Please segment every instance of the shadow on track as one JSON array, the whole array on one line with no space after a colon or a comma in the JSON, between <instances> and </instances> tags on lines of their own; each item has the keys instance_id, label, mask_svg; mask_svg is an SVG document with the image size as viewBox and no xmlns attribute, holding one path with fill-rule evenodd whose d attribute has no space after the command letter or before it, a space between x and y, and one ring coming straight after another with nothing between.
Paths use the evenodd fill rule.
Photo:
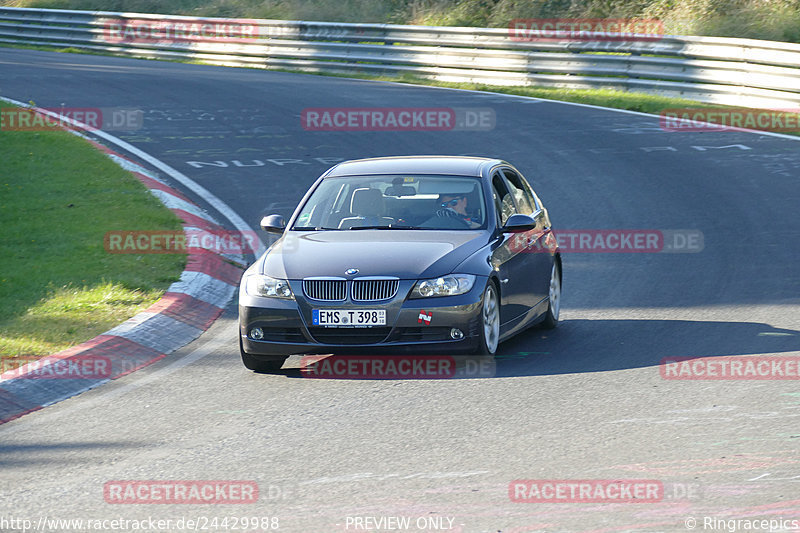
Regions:
<instances>
[{"instance_id":1,"label":"shadow on track","mask_svg":"<svg viewBox=\"0 0 800 533\"><path fill-rule=\"evenodd\" d=\"M0 445L0 468L6 469L17 468L23 468L33 464L51 465L57 462L74 464L83 463L88 466L96 466L97 456L104 452L121 454L140 449L148 444L140 441L98 441L84 442L67 441L55 443L8 444ZM86 451L93 452L87 455Z\"/></svg>"},{"instance_id":2,"label":"shadow on track","mask_svg":"<svg viewBox=\"0 0 800 533\"><path fill-rule=\"evenodd\" d=\"M511 377L596 372L656 366L666 357L683 357L690 358L753 355L776 355L789 352L800 352L800 331L781 329L762 323L671 320L579 320L563 321L556 330L532 329L500 345L496 358L465 356L452 356L456 363L456 372L412 375L411 379L433 379ZM396 364L403 356L308 356L301 360L301 368L285 368L275 373L293 378L353 379L410 379L390 372L375 374L358 367L346 367L348 361L394 359ZM405 356L413 361L425 356Z\"/></svg>"},{"instance_id":3,"label":"shadow on track","mask_svg":"<svg viewBox=\"0 0 800 533\"><path fill-rule=\"evenodd\" d=\"M766 355L800 351L800 331L775 328L767 324L752 322L731 322L672 320L592 320L581 319L564 321L556 330L549 332L534 329L501 345L501 353L497 354L499 376L541 375L606 371L656 366L666 357L687 357L692 358L749 355ZM530 352L532 344L537 352Z\"/></svg>"}]
</instances>

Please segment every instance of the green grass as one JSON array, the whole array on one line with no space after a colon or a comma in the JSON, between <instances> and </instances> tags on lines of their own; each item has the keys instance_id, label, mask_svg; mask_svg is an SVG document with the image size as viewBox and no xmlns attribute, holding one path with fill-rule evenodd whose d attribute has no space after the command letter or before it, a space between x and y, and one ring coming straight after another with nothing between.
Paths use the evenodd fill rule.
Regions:
<instances>
[{"instance_id":1,"label":"green grass","mask_svg":"<svg viewBox=\"0 0 800 533\"><path fill-rule=\"evenodd\" d=\"M106 232L112 230L181 230L180 222L135 178L82 139L62 131L33 132L0 131L0 160L3 164L0 181L0 358L47 355L87 340L115 326L158 300L170 283L178 280L187 260L185 254L165 255L110 254L105 251L103 238Z\"/></svg>"}]
</instances>

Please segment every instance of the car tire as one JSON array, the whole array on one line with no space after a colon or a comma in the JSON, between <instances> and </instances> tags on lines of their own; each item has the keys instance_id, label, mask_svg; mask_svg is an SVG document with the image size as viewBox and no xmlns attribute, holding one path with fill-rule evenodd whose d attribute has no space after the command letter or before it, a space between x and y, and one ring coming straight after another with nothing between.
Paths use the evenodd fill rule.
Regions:
<instances>
[{"instance_id":1,"label":"car tire","mask_svg":"<svg viewBox=\"0 0 800 533\"><path fill-rule=\"evenodd\" d=\"M273 357L265 356L256 356L246 353L243 349L241 338L240 338L239 342L241 358L243 363L246 368L257 373L266 373L275 372L281 369L282 366L288 357L277 356Z\"/></svg>"},{"instance_id":2,"label":"car tire","mask_svg":"<svg viewBox=\"0 0 800 533\"><path fill-rule=\"evenodd\" d=\"M499 292L494 282L490 280L487 284L481 300L481 305L479 335L479 343L476 352L477 355L495 355L499 343L500 317Z\"/></svg>"},{"instance_id":3,"label":"car tire","mask_svg":"<svg viewBox=\"0 0 800 533\"><path fill-rule=\"evenodd\" d=\"M561 269L558 261L554 261L551 274L548 296L548 306L542 326L544 329L553 329L557 327L559 321L561 297Z\"/></svg>"}]
</instances>

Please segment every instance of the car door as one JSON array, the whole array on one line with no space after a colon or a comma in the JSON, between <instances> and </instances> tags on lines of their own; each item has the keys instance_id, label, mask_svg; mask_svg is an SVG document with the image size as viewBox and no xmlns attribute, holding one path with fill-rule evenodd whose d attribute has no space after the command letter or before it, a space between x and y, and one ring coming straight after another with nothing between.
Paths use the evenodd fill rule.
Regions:
<instances>
[{"instance_id":1,"label":"car door","mask_svg":"<svg viewBox=\"0 0 800 533\"><path fill-rule=\"evenodd\" d=\"M544 242L545 236L550 230L546 214L535 198L527 182L514 170L510 168L502 169L509 190L513 196L519 213L535 216L537 223L536 229L519 234L524 241L523 266L520 267L527 281L521 295L522 301L530 308L548 296L550 276L553 262L553 258Z\"/></svg>"},{"instance_id":2,"label":"car door","mask_svg":"<svg viewBox=\"0 0 800 533\"><path fill-rule=\"evenodd\" d=\"M500 312L501 324L507 324L523 316L530 306L526 299L527 290L527 262L525 250L525 236L520 233L503 233L498 236L499 245L492 252L492 265L499 275L500 287ZM498 228L502 227L510 216L518 212L513 196L505 179L502 170L498 169L493 173L491 178L493 202L494 202Z\"/></svg>"}]
</instances>

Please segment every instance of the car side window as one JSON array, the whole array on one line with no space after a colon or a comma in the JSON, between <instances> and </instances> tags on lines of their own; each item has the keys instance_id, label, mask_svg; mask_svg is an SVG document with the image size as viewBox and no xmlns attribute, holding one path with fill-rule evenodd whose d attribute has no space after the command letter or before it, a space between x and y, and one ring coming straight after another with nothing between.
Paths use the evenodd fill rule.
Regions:
<instances>
[{"instance_id":1,"label":"car side window","mask_svg":"<svg viewBox=\"0 0 800 533\"><path fill-rule=\"evenodd\" d=\"M529 215L533 214L536 209L536 203L529 190L525 185L518 174L509 169L503 169L503 173L509 185L510 190L514 197L520 213Z\"/></svg>"},{"instance_id":2,"label":"car side window","mask_svg":"<svg viewBox=\"0 0 800 533\"><path fill-rule=\"evenodd\" d=\"M500 217L500 226L504 225L508 218L517 212L512 195L501 174L497 171L492 178L492 187L493 199L495 204L496 210Z\"/></svg>"}]
</instances>

